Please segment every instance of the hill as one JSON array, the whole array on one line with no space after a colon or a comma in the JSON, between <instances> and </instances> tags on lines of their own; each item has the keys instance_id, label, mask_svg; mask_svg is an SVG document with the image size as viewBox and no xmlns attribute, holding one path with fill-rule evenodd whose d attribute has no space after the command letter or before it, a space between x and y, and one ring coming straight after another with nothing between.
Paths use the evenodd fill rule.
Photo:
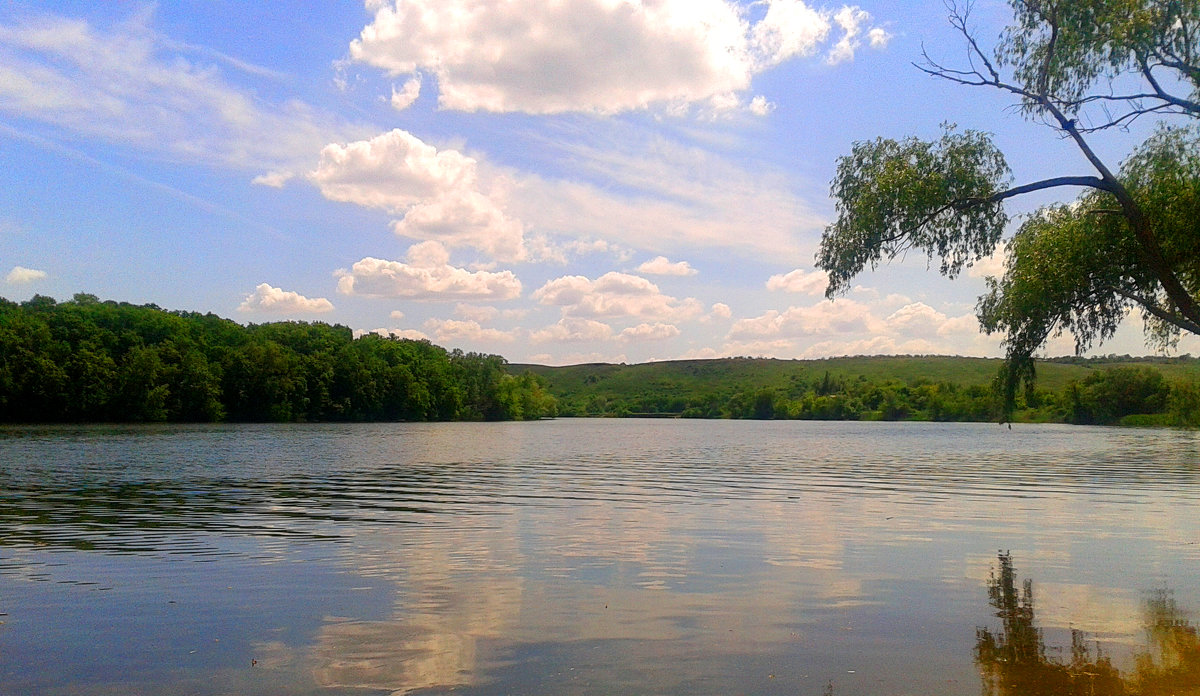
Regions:
<instances>
[{"instance_id":1,"label":"hill","mask_svg":"<svg viewBox=\"0 0 1200 696\"><path fill-rule=\"evenodd\" d=\"M788 360L745 358L669 361L638 364L587 364L559 367L513 363L509 368L516 373L527 370L544 379L549 392L557 399L561 416L621 415L715 417L928 419L935 420L991 420L996 414L991 385L1003 362L999 359L934 356L858 356L812 360ZM1166 410L1171 384L1193 384L1200 376L1200 359L1185 356L1176 358L1133 358L1126 355L1098 358L1055 358L1038 362L1037 390L1023 396L1018 419L1103 422L1111 416L1090 413L1105 408L1096 402L1117 398L1105 392L1114 376L1128 376L1154 394L1128 406L1129 413L1161 413Z\"/></svg>"}]
</instances>

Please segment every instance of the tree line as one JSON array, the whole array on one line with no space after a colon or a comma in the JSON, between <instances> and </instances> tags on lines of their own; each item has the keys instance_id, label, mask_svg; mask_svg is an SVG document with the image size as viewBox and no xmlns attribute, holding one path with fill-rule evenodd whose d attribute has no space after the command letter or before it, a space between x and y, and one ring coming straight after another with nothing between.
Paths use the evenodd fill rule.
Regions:
<instances>
[{"instance_id":1,"label":"tree line","mask_svg":"<svg viewBox=\"0 0 1200 696\"><path fill-rule=\"evenodd\" d=\"M0 298L0 422L187 422L418 421L534 419L556 415L556 402L534 374L509 375L505 359L499 356L444 349L431 343L369 334L356 339L350 328L339 325L287 321L245 326L217 316L100 300L92 295L78 294L65 303L40 295L20 304Z\"/></svg>"},{"instance_id":2,"label":"tree line","mask_svg":"<svg viewBox=\"0 0 1200 696\"><path fill-rule=\"evenodd\" d=\"M847 377L826 372L821 377L790 376L779 384L669 395L649 390L625 395L586 393L560 398L560 415L573 416L672 416L698 418L836 420L914 420L956 422L983 422L1008 418L1025 421L1084 424L1200 427L1200 382L1184 379L1169 379L1153 367L1135 364L1097 369L1055 391L1031 385L1016 396L1013 407L1006 407L1002 384L963 384L919 378L908 381L892 378Z\"/></svg>"}]
</instances>

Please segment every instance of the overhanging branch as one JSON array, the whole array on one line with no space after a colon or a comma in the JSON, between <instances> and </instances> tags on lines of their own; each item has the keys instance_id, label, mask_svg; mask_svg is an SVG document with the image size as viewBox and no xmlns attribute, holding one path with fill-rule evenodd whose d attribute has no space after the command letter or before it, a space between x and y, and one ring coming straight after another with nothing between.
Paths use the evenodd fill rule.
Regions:
<instances>
[{"instance_id":1,"label":"overhanging branch","mask_svg":"<svg viewBox=\"0 0 1200 696\"><path fill-rule=\"evenodd\" d=\"M1191 333L1200 335L1200 325L1163 308L1153 301L1142 296L1118 288L1113 290L1119 295L1137 304L1150 314L1161 320Z\"/></svg>"}]
</instances>

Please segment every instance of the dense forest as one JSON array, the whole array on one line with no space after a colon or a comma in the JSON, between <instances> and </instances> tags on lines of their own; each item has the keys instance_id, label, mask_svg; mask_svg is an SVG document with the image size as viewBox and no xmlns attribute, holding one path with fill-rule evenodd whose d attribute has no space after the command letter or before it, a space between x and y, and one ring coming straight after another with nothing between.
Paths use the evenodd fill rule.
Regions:
<instances>
[{"instance_id":1,"label":"dense forest","mask_svg":"<svg viewBox=\"0 0 1200 696\"><path fill-rule=\"evenodd\" d=\"M664 362L633 365L590 364L565 367L523 366L546 379L548 389L557 397L560 416L629 416L767 419L982 421L999 420L1003 414L996 384L1000 360L939 356L877 356L798 361L743 358ZM1018 395L1014 421L1200 427L1200 360L1187 356L1176 358L1131 358L1126 356L1091 359L1067 358L1040 362L1037 384Z\"/></svg>"},{"instance_id":2,"label":"dense forest","mask_svg":"<svg viewBox=\"0 0 1200 696\"><path fill-rule=\"evenodd\" d=\"M498 356L446 350L429 343L369 334L356 339L348 327L321 323L282 322L245 326L214 315L164 310L154 305L134 306L80 294L65 303L40 295L20 304L0 299L0 422L399 421L532 419L555 415L555 401L535 374L509 374L505 360Z\"/></svg>"}]
</instances>

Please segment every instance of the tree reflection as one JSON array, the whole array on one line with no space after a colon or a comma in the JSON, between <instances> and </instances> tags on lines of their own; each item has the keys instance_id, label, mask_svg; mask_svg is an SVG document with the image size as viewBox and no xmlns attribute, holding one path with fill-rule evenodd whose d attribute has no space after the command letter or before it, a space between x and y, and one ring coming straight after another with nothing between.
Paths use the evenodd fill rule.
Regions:
<instances>
[{"instance_id":1,"label":"tree reflection","mask_svg":"<svg viewBox=\"0 0 1200 696\"><path fill-rule=\"evenodd\" d=\"M985 694L993 696L1133 696L1200 695L1200 637L1196 628L1184 616L1168 590L1152 592L1144 604L1146 646L1136 654L1133 670L1123 675L1097 645L1090 645L1082 631L1072 630L1070 661L1048 657L1044 637L1036 622L1032 581L1027 579L1018 586L1010 554L1000 553L998 571L994 570L988 584L989 600L1002 624L998 632L985 628L977 629L975 659L981 670Z\"/></svg>"}]
</instances>

